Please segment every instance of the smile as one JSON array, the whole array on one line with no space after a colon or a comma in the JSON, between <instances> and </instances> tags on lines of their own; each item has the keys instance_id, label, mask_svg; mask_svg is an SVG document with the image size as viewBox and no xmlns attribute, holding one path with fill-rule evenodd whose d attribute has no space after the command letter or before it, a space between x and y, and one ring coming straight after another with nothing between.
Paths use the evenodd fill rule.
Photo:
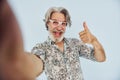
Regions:
<instances>
[{"instance_id":1,"label":"smile","mask_svg":"<svg viewBox=\"0 0 120 80\"><path fill-rule=\"evenodd\" d=\"M53 31L53 35L56 37L59 37L64 33L59 31L57 33L57 31Z\"/></svg>"}]
</instances>

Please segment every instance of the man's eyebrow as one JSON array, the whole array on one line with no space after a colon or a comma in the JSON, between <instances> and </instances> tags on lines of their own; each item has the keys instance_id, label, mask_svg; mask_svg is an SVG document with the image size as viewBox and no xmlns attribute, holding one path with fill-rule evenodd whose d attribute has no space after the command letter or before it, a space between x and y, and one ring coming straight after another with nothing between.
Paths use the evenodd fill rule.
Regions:
<instances>
[{"instance_id":1,"label":"man's eyebrow","mask_svg":"<svg viewBox=\"0 0 120 80\"><path fill-rule=\"evenodd\" d=\"M58 21L60 20L54 19L50 19L53 20ZM62 22L68 22L66 21L59 21Z\"/></svg>"}]
</instances>

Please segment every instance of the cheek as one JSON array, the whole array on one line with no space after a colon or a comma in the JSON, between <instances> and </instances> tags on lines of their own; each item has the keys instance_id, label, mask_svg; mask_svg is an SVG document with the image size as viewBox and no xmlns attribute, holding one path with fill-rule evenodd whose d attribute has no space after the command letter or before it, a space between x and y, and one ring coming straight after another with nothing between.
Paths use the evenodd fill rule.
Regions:
<instances>
[{"instance_id":1,"label":"cheek","mask_svg":"<svg viewBox=\"0 0 120 80\"><path fill-rule=\"evenodd\" d=\"M50 26L48 26L49 31L50 30L52 30L56 29L56 27Z\"/></svg>"},{"instance_id":2,"label":"cheek","mask_svg":"<svg viewBox=\"0 0 120 80\"><path fill-rule=\"evenodd\" d=\"M66 27L64 27L63 30L66 31Z\"/></svg>"},{"instance_id":3,"label":"cheek","mask_svg":"<svg viewBox=\"0 0 120 80\"><path fill-rule=\"evenodd\" d=\"M53 26L49 23L46 25L48 26L48 30L52 30L56 27Z\"/></svg>"}]
</instances>

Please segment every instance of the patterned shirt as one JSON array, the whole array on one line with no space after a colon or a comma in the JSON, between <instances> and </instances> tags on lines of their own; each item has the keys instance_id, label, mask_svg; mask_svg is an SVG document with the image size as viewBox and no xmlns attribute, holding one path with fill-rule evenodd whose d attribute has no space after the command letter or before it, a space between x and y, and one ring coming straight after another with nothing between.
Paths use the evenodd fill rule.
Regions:
<instances>
[{"instance_id":1,"label":"patterned shirt","mask_svg":"<svg viewBox=\"0 0 120 80\"><path fill-rule=\"evenodd\" d=\"M33 46L32 53L38 56L43 60L45 73L47 77L48 80L84 80L83 78L82 69L81 71L80 61L79 57L84 57L91 60L95 61L95 59L93 55L94 55L94 49L91 47L86 45L81 41L77 39L73 38L66 38L62 39L64 40L64 51L62 52L59 50L57 45L55 45L53 41L49 38L48 39L48 40L42 43L37 44L34 48Z\"/></svg>"}]
</instances>

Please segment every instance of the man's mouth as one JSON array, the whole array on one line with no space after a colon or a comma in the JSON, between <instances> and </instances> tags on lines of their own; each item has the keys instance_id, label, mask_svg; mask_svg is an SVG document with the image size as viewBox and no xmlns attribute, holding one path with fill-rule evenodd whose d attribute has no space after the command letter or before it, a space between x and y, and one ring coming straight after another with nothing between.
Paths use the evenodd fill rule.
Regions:
<instances>
[{"instance_id":1,"label":"man's mouth","mask_svg":"<svg viewBox=\"0 0 120 80\"><path fill-rule=\"evenodd\" d=\"M64 32L58 31L53 31L53 35L56 37L60 37L63 33Z\"/></svg>"},{"instance_id":2,"label":"man's mouth","mask_svg":"<svg viewBox=\"0 0 120 80\"><path fill-rule=\"evenodd\" d=\"M53 30L51 31L50 32L50 37L54 42L58 42L62 41L63 37L64 37L64 33L66 33L62 30L57 31L59 30Z\"/></svg>"}]
</instances>

